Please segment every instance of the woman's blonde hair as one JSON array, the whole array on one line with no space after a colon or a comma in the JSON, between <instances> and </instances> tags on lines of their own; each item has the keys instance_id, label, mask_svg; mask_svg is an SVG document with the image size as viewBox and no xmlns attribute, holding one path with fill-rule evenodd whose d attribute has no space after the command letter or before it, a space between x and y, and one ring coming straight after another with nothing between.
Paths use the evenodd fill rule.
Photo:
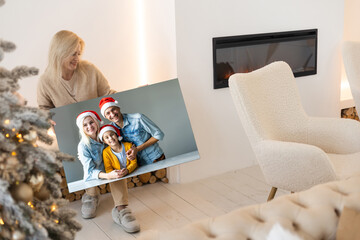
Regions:
<instances>
[{"instance_id":1,"label":"woman's blonde hair","mask_svg":"<svg viewBox=\"0 0 360 240\"><path fill-rule=\"evenodd\" d=\"M82 118L81 127L79 127L79 129L80 141L81 141L87 146L90 148L91 148L90 141L90 137L84 132L83 127L83 122L87 117L91 117L97 126L97 136L98 136L100 128L100 124L98 120L93 118L92 116L88 116L83 119Z\"/></svg>"},{"instance_id":2,"label":"woman's blonde hair","mask_svg":"<svg viewBox=\"0 0 360 240\"><path fill-rule=\"evenodd\" d=\"M50 77L61 77L62 73L62 64L64 59L69 56L73 54L80 43L80 50L82 54L85 45L84 41L80 37L74 33L66 30L63 30L56 33L53 37L50 44L48 59L48 65L45 71Z\"/></svg>"}]
</instances>

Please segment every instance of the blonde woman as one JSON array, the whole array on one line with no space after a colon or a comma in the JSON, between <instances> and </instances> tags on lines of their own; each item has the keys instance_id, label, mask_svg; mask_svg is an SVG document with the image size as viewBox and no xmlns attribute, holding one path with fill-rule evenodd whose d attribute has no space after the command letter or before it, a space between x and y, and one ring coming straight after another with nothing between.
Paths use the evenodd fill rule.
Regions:
<instances>
[{"instance_id":1,"label":"blonde woman","mask_svg":"<svg viewBox=\"0 0 360 240\"><path fill-rule=\"evenodd\" d=\"M81 38L71 31L63 30L56 33L52 38L49 50L48 61L48 65L45 71L39 81L37 91L37 99L39 108L44 109L49 109L87 100L114 93L115 91L110 89L108 82L100 71L92 64L81 59L85 43ZM100 192L97 187L87 188L84 196L81 210L83 218L90 218L95 217Z\"/></svg>"},{"instance_id":2,"label":"blonde woman","mask_svg":"<svg viewBox=\"0 0 360 240\"><path fill-rule=\"evenodd\" d=\"M37 91L37 100L40 109L48 109L62 106L115 93L115 91L110 89L108 82L96 66L88 62L81 59L85 44L83 40L73 32L65 30L63 30L56 33L53 37L51 41L48 58L48 65L45 71L39 81Z\"/></svg>"},{"instance_id":3,"label":"blonde woman","mask_svg":"<svg viewBox=\"0 0 360 240\"><path fill-rule=\"evenodd\" d=\"M97 113L93 111L84 111L78 115L76 122L80 133L81 139L78 145L78 156L83 166L84 172L84 181L95 179L116 179L124 176L121 170L113 170L106 173L104 167L104 163L102 157L104 146L99 140L98 138L101 120ZM115 206L112 211L112 219L118 224L127 232L131 233L139 231L140 227L134 216L128 206L128 197L127 180L119 180L119 181L108 183L110 184L111 192ZM88 196L84 195L83 201L87 201ZM98 198L96 203L98 205Z\"/></svg>"}]
</instances>

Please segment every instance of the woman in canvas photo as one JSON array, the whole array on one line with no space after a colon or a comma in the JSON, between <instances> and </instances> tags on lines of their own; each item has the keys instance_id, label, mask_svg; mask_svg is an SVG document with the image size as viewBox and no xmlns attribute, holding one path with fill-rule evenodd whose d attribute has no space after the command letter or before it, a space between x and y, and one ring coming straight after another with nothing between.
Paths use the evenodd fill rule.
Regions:
<instances>
[{"instance_id":1,"label":"woman in canvas photo","mask_svg":"<svg viewBox=\"0 0 360 240\"><path fill-rule=\"evenodd\" d=\"M84 172L84 180L86 181L94 179L116 179L124 176L124 172L120 170L115 169L106 173L105 170L102 155L105 146L99 141L98 137L100 130L100 123L101 119L97 113L93 111L85 111L80 113L76 119L76 123L79 129L80 137L80 141L78 145L78 157L83 166ZM127 183L126 179L109 183L111 190L111 194L113 198L115 206L112 211L112 217L114 221L122 227L125 231L130 233L139 231L140 227L134 216L128 206L128 194ZM86 197L82 200L86 202Z\"/></svg>"}]
</instances>

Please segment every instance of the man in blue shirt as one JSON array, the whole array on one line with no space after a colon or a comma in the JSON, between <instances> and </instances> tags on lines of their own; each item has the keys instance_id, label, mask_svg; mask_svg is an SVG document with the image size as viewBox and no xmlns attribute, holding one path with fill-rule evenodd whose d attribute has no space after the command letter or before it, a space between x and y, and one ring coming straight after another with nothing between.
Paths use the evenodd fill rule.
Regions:
<instances>
[{"instance_id":1,"label":"man in blue shirt","mask_svg":"<svg viewBox=\"0 0 360 240\"><path fill-rule=\"evenodd\" d=\"M132 159L138 156L138 161L139 165L144 165L153 163L165 159L164 151L159 147L158 141L164 139L164 134L159 127L143 114L137 113L131 114L121 113L117 101L110 97L106 97L100 101L99 106L102 115L111 122L111 124L119 129L124 139L124 141L131 142L137 146L134 147L127 152L128 158Z\"/></svg>"}]
</instances>

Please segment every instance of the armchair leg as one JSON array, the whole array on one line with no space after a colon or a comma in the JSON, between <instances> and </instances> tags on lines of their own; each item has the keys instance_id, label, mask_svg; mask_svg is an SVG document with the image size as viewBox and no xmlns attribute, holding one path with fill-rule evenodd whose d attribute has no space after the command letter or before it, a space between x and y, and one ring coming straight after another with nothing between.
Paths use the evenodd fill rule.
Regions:
<instances>
[{"instance_id":1,"label":"armchair leg","mask_svg":"<svg viewBox=\"0 0 360 240\"><path fill-rule=\"evenodd\" d=\"M272 187L272 188L269 194L267 201L269 201L273 199L276 193L277 189L276 187Z\"/></svg>"}]
</instances>

